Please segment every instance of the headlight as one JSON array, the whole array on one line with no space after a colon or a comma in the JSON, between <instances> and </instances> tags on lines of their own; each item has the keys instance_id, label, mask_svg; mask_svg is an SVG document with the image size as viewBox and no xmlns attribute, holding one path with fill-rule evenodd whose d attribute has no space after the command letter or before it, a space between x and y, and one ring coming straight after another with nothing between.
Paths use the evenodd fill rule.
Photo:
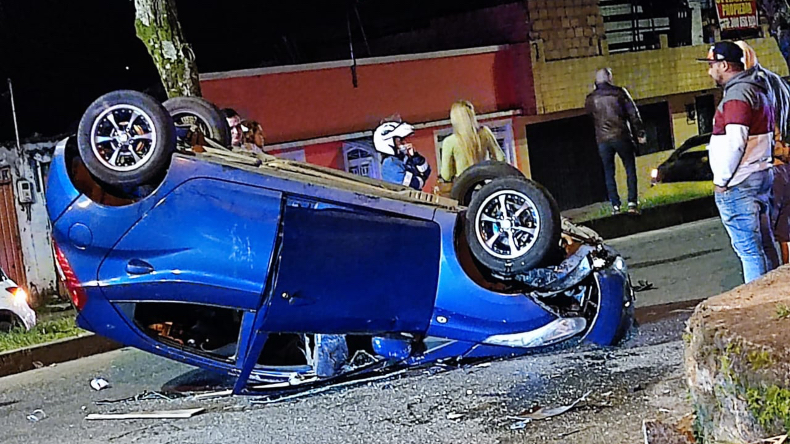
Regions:
<instances>
[{"instance_id":1,"label":"headlight","mask_svg":"<svg viewBox=\"0 0 790 444\"><path fill-rule=\"evenodd\" d=\"M24 304L28 304L28 296L25 290L21 288L17 287L10 287L5 289L12 295L14 303L18 305Z\"/></svg>"},{"instance_id":2,"label":"headlight","mask_svg":"<svg viewBox=\"0 0 790 444\"><path fill-rule=\"evenodd\" d=\"M626 264L624 260L621 256L618 256L615 260L613 265L617 270L621 271L625 271L626 269Z\"/></svg>"}]
</instances>

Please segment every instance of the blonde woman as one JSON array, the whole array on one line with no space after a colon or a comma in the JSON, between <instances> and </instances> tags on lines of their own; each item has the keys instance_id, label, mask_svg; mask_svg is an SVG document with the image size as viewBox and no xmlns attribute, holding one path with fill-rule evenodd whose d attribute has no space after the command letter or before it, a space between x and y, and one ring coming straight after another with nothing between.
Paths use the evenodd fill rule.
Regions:
<instances>
[{"instance_id":1,"label":"blonde woman","mask_svg":"<svg viewBox=\"0 0 790 444\"><path fill-rule=\"evenodd\" d=\"M454 133L443 140L441 151L441 169L440 173L441 179L447 182L451 182L470 166L492 158L500 162L505 160L504 154L491 130L487 127L478 124L475 114L474 106L469 101L458 101L453 104L450 111L450 118Z\"/></svg>"}]
</instances>

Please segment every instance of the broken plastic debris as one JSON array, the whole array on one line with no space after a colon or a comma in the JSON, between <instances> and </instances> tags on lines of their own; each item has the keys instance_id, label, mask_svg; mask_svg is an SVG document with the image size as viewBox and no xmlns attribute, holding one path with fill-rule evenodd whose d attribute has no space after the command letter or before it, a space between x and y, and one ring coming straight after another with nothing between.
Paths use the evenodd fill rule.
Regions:
<instances>
[{"instance_id":1,"label":"broken plastic debris","mask_svg":"<svg viewBox=\"0 0 790 444\"><path fill-rule=\"evenodd\" d=\"M540 407L533 411L523 413L517 416L510 416L506 418L518 421L510 426L511 431L525 428L528 423L534 420L542 420L563 414L575 407L579 403L584 400L592 391L588 391L581 397L570 404L553 408L546 408Z\"/></svg>"},{"instance_id":2,"label":"broken plastic debris","mask_svg":"<svg viewBox=\"0 0 790 444\"><path fill-rule=\"evenodd\" d=\"M461 413L452 412L447 414L447 419L449 420L453 420L462 418L465 415Z\"/></svg>"},{"instance_id":3,"label":"broken plastic debris","mask_svg":"<svg viewBox=\"0 0 790 444\"><path fill-rule=\"evenodd\" d=\"M654 289L654 284L646 280L638 280L636 285L633 285L633 291L636 292L640 292L647 291L653 289Z\"/></svg>"},{"instance_id":4,"label":"broken plastic debris","mask_svg":"<svg viewBox=\"0 0 790 444\"><path fill-rule=\"evenodd\" d=\"M233 390L231 388L226 390L216 391L199 394L193 396L193 399L198 400L211 399L213 398L229 396L233 394Z\"/></svg>"},{"instance_id":5,"label":"broken plastic debris","mask_svg":"<svg viewBox=\"0 0 790 444\"><path fill-rule=\"evenodd\" d=\"M192 409L188 409L164 411L159 411L123 413L90 414L86 416L86 420L106 420L129 419L183 419L190 418L195 415L204 411L205 411L205 408L196 408Z\"/></svg>"},{"instance_id":6,"label":"broken plastic debris","mask_svg":"<svg viewBox=\"0 0 790 444\"><path fill-rule=\"evenodd\" d=\"M268 404L296 399L330 390L348 386L358 385L396 377L405 373L409 370L407 368L393 372L357 380L351 380L340 383L323 386L297 393L292 395L274 396L265 397L254 399L249 402L252 404Z\"/></svg>"},{"instance_id":7,"label":"broken plastic debris","mask_svg":"<svg viewBox=\"0 0 790 444\"><path fill-rule=\"evenodd\" d=\"M109 382L106 380L102 378L95 378L90 381L90 385L94 390L99 391L108 387L109 387Z\"/></svg>"},{"instance_id":8,"label":"broken plastic debris","mask_svg":"<svg viewBox=\"0 0 790 444\"><path fill-rule=\"evenodd\" d=\"M186 395L178 393L169 393L165 394L153 391L145 391L140 394L130 397L112 400L104 400L94 401L94 405L105 405L124 402L138 402L144 400L150 400L161 399L169 401L178 398L186 396Z\"/></svg>"},{"instance_id":9,"label":"broken plastic debris","mask_svg":"<svg viewBox=\"0 0 790 444\"><path fill-rule=\"evenodd\" d=\"M40 361L33 361L32 364L36 369L39 369L44 367L44 364Z\"/></svg>"},{"instance_id":10,"label":"broken plastic debris","mask_svg":"<svg viewBox=\"0 0 790 444\"><path fill-rule=\"evenodd\" d=\"M47 416L45 412L41 409L37 409L27 416L27 420L31 421L32 422L37 422L42 420L46 418Z\"/></svg>"}]
</instances>

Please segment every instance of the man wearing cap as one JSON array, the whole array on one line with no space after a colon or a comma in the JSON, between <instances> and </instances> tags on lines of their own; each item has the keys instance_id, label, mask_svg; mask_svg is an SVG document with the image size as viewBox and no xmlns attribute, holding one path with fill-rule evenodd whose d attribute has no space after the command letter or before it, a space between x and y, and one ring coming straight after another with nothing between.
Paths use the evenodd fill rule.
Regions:
<instances>
[{"instance_id":1,"label":"man wearing cap","mask_svg":"<svg viewBox=\"0 0 790 444\"><path fill-rule=\"evenodd\" d=\"M774 120L774 110L771 90L765 78L755 69L744 69L745 62L743 50L733 42L720 42L711 47L707 58L698 60L709 63L709 74L717 84L723 87L723 98L716 111L713 123L713 132L708 147L710 164L714 178L715 201L734 250L741 260L745 282L750 282L775 267L768 255L774 247L770 222L771 190L773 181L772 160Z\"/></svg>"}]
</instances>

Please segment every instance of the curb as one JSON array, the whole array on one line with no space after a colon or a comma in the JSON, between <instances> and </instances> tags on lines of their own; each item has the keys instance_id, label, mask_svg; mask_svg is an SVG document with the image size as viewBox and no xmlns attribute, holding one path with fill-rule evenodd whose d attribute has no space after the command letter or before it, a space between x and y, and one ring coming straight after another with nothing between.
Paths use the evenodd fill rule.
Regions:
<instances>
[{"instance_id":1,"label":"curb","mask_svg":"<svg viewBox=\"0 0 790 444\"><path fill-rule=\"evenodd\" d=\"M648 208L643 210L641 215L635 216L624 213L584 222L580 224L596 230L605 240L668 227L719 216L713 196L709 196L677 203Z\"/></svg>"},{"instance_id":2,"label":"curb","mask_svg":"<svg viewBox=\"0 0 790 444\"><path fill-rule=\"evenodd\" d=\"M6 376L34 369L43 366L64 362L114 350L123 347L118 343L90 332L73 338L66 338L51 342L10 351L0 353L0 377Z\"/></svg>"}]
</instances>

